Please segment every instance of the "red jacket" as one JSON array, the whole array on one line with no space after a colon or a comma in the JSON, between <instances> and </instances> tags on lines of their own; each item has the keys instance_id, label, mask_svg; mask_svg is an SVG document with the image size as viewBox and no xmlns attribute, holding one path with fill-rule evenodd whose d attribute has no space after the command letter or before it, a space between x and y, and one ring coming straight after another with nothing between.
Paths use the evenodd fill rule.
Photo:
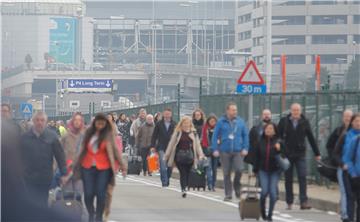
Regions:
<instances>
[{"instance_id":1,"label":"red jacket","mask_svg":"<svg viewBox=\"0 0 360 222\"><path fill-rule=\"evenodd\" d=\"M91 145L88 143L86 149L87 147L87 151L85 156L81 163L84 168L88 169L92 167L93 165L93 160L95 160L97 170L106 170L111 168L110 160L109 159L106 148L108 142L104 141L100 144L98 151L99 152L94 153Z\"/></svg>"}]
</instances>

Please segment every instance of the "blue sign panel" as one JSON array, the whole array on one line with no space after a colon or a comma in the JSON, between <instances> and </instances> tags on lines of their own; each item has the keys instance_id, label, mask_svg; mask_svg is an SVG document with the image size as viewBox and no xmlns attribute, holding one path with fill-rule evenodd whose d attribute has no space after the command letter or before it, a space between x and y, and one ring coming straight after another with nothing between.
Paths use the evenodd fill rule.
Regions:
<instances>
[{"instance_id":1,"label":"blue sign panel","mask_svg":"<svg viewBox=\"0 0 360 222\"><path fill-rule=\"evenodd\" d=\"M266 94L266 85L247 84L246 84L238 84L237 88L237 92L241 94Z\"/></svg>"},{"instance_id":2,"label":"blue sign panel","mask_svg":"<svg viewBox=\"0 0 360 222\"><path fill-rule=\"evenodd\" d=\"M32 104L28 103L21 103L20 106L20 112L23 118L30 118L32 117L33 109Z\"/></svg>"},{"instance_id":3,"label":"blue sign panel","mask_svg":"<svg viewBox=\"0 0 360 222\"><path fill-rule=\"evenodd\" d=\"M113 85L112 80L108 79L69 79L68 82L68 88L101 88L112 89Z\"/></svg>"},{"instance_id":4,"label":"blue sign panel","mask_svg":"<svg viewBox=\"0 0 360 222\"><path fill-rule=\"evenodd\" d=\"M63 63L74 64L76 60L75 59L76 47L75 45L76 41L77 18L50 18L50 47L49 54L54 58L56 63Z\"/></svg>"}]
</instances>

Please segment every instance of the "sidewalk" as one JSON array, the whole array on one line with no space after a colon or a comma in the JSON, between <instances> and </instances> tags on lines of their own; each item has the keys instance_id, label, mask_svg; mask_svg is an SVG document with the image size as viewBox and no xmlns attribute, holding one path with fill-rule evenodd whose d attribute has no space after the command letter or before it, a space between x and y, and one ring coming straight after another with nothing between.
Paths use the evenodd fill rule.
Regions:
<instances>
[{"instance_id":1,"label":"sidewalk","mask_svg":"<svg viewBox=\"0 0 360 222\"><path fill-rule=\"evenodd\" d=\"M307 188L307 192L309 200L308 201L311 206L316 209L326 211L339 212L339 207L340 193L337 184L332 184L330 188L313 184L308 184ZM221 169L218 169L216 187L223 189L223 173ZM285 187L284 182L282 179L279 183L279 194L280 200L285 201ZM295 181L294 186L295 204L299 205L299 186ZM248 174L242 174L241 184L245 186L248 182ZM173 172L172 177L178 179L179 175L177 168L174 168Z\"/></svg>"}]
</instances>

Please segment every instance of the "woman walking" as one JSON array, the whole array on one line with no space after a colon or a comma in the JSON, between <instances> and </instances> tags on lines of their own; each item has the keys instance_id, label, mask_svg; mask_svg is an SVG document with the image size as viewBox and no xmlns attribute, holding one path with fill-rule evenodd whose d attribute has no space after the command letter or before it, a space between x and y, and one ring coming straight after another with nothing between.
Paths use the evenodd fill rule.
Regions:
<instances>
[{"instance_id":1,"label":"woman walking","mask_svg":"<svg viewBox=\"0 0 360 222\"><path fill-rule=\"evenodd\" d=\"M196 108L192 115L192 121L197 133L198 137L201 138L202 134L202 130L204 126L205 122L205 116L204 112L200 109L198 108L197 110Z\"/></svg>"},{"instance_id":2,"label":"woman walking","mask_svg":"<svg viewBox=\"0 0 360 222\"><path fill-rule=\"evenodd\" d=\"M109 184L115 184L115 178L117 171L116 164L121 164L121 158L116 145L113 126L104 114L97 114L89 129L85 133L83 145L80 154L76 167L80 171L84 189L85 203L89 216L89 222L102 222L106 198L107 189ZM97 201L95 211L94 202L95 196Z\"/></svg>"},{"instance_id":3,"label":"woman walking","mask_svg":"<svg viewBox=\"0 0 360 222\"><path fill-rule=\"evenodd\" d=\"M190 117L184 116L178 124L173 134L166 150L165 157L164 157L166 162L169 167L173 167L174 163L176 165L179 171L180 175L180 182L182 193L182 197L186 199L186 190L188 183L190 171L194 166L195 170L199 159L204 159L205 157L201 148L200 141L195 128Z\"/></svg>"},{"instance_id":4,"label":"woman walking","mask_svg":"<svg viewBox=\"0 0 360 222\"><path fill-rule=\"evenodd\" d=\"M278 183L280 178L281 170L278 166L276 156L280 154L281 149L279 141L276 132L276 127L274 123L269 123L264 126L264 132L261 138L255 151L254 160L254 172L259 175L261 190L260 204L261 210L261 215L264 221L272 221L272 217L275 204L277 200L277 191ZM270 198L270 204L268 212L268 215L266 215L266 199L268 195Z\"/></svg>"},{"instance_id":5,"label":"woman walking","mask_svg":"<svg viewBox=\"0 0 360 222\"><path fill-rule=\"evenodd\" d=\"M203 152L210 162L209 167L206 168L207 176L208 190L211 191L215 191L215 186L217 178L217 171L219 159L219 157L214 157L211 152L210 147L211 149L211 143L214 130L215 127L217 122L217 117L214 115L210 115L207 119L202 131L202 136L201 143L203 150Z\"/></svg>"},{"instance_id":6,"label":"woman walking","mask_svg":"<svg viewBox=\"0 0 360 222\"><path fill-rule=\"evenodd\" d=\"M123 113L122 112L119 116L118 121L117 119L116 124L120 135L122 138L122 142L124 150L128 145L129 143L130 132L130 128L131 124L127 119L126 115Z\"/></svg>"}]
</instances>

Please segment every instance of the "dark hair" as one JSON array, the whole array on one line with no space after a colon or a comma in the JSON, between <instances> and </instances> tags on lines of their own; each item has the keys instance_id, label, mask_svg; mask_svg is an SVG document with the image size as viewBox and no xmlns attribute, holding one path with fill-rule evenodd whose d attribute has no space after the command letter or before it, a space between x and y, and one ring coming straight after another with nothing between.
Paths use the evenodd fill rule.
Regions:
<instances>
[{"instance_id":1,"label":"dark hair","mask_svg":"<svg viewBox=\"0 0 360 222\"><path fill-rule=\"evenodd\" d=\"M113 133L113 129L111 124L107 118L104 114L101 113L96 115L91 125L86 131L84 138L84 143L85 147L86 147L90 140L92 136L96 133L96 129L95 125L97 121L101 121L101 120L106 122L106 124L105 128L101 130L99 135L98 142L99 146L109 134Z\"/></svg>"},{"instance_id":2,"label":"dark hair","mask_svg":"<svg viewBox=\"0 0 360 222\"><path fill-rule=\"evenodd\" d=\"M112 113L108 113L107 116L111 116L113 122L115 122L115 119Z\"/></svg>"},{"instance_id":3,"label":"dark hair","mask_svg":"<svg viewBox=\"0 0 360 222\"><path fill-rule=\"evenodd\" d=\"M355 120L356 118L360 118L360 113L355 113L352 117L350 121L350 123L348 127L348 131L349 130L352 128L352 124Z\"/></svg>"},{"instance_id":4,"label":"dark hair","mask_svg":"<svg viewBox=\"0 0 360 222\"><path fill-rule=\"evenodd\" d=\"M206 118L204 112L203 113L202 109L198 108L194 110L192 114L192 118L194 121L195 117L195 115L198 111L201 115L201 118L204 122Z\"/></svg>"},{"instance_id":5,"label":"dark hair","mask_svg":"<svg viewBox=\"0 0 360 222\"><path fill-rule=\"evenodd\" d=\"M172 112L172 109L170 108L166 108L165 107L164 112L167 111Z\"/></svg>"},{"instance_id":6,"label":"dark hair","mask_svg":"<svg viewBox=\"0 0 360 222\"><path fill-rule=\"evenodd\" d=\"M236 103L231 101L232 102L228 102L226 106L226 110L227 110L232 106L237 106L237 104Z\"/></svg>"},{"instance_id":7,"label":"dark hair","mask_svg":"<svg viewBox=\"0 0 360 222\"><path fill-rule=\"evenodd\" d=\"M215 119L217 122L217 118L215 114L210 114L207 119L206 122L207 125L209 125L209 122L213 119Z\"/></svg>"},{"instance_id":8,"label":"dark hair","mask_svg":"<svg viewBox=\"0 0 360 222\"><path fill-rule=\"evenodd\" d=\"M272 126L273 126L275 133L274 137L277 137L278 133L277 127L275 123L271 122L266 124L263 126L263 137L266 137L266 133L265 132L267 127Z\"/></svg>"}]
</instances>

